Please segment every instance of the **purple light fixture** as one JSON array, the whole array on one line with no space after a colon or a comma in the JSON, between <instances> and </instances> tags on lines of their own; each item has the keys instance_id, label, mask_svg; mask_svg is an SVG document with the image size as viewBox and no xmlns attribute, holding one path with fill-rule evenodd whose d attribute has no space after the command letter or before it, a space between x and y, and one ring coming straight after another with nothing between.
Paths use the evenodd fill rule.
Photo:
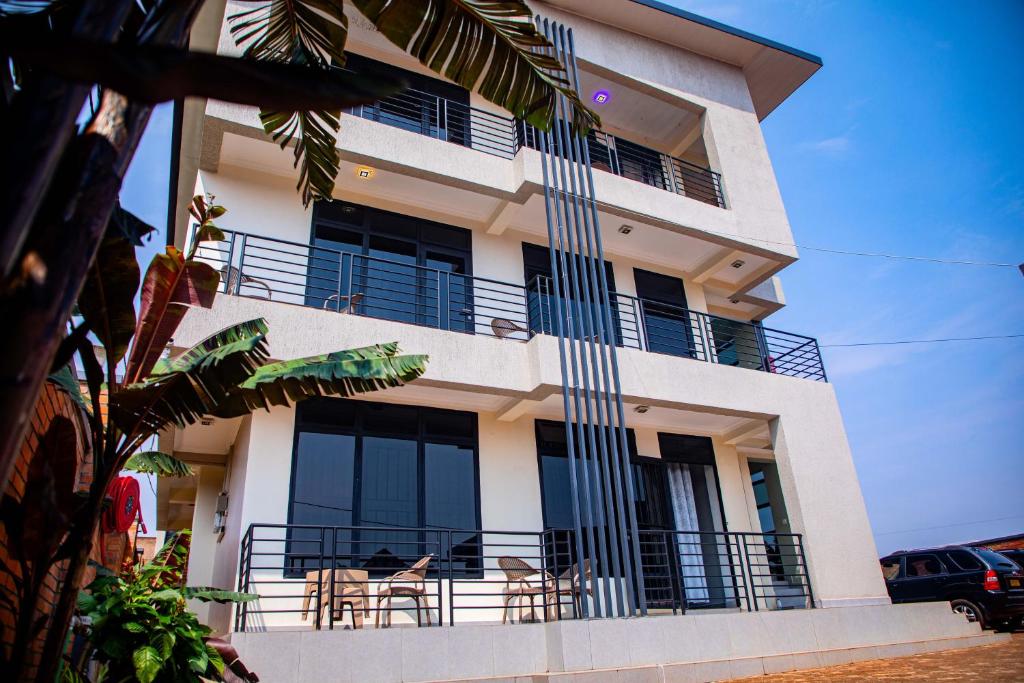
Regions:
<instances>
[{"instance_id":1,"label":"purple light fixture","mask_svg":"<svg viewBox=\"0 0 1024 683\"><path fill-rule=\"evenodd\" d=\"M610 93L606 90L601 89L595 92L592 97L592 101L596 104L601 105L605 104L610 101L611 97Z\"/></svg>"}]
</instances>

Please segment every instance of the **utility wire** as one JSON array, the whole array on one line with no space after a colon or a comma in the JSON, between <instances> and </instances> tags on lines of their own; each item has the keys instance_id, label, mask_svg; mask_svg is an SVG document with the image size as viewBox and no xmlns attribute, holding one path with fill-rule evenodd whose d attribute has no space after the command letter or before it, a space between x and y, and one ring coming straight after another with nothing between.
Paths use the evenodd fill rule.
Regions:
<instances>
[{"instance_id":1,"label":"utility wire","mask_svg":"<svg viewBox=\"0 0 1024 683\"><path fill-rule=\"evenodd\" d=\"M986 519L952 524L901 530L876 533L875 536L881 536L930 530L942 529L963 526L974 525L984 523L1024 518L1024 515L1015 515L1011 516Z\"/></svg>"},{"instance_id":2,"label":"utility wire","mask_svg":"<svg viewBox=\"0 0 1024 683\"><path fill-rule=\"evenodd\" d=\"M1019 268L1019 265L1010 263L979 261L960 259L948 259L932 257L892 254L880 252L867 252L818 247L798 244L791 242L778 241L710 230L702 230L708 233L739 240L747 240L769 244L794 247L799 249L845 255L868 257L875 257L893 259L936 263L950 265L961 265L1008 268Z\"/></svg>"},{"instance_id":3,"label":"utility wire","mask_svg":"<svg viewBox=\"0 0 1024 683\"><path fill-rule=\"evenodd\" d=\"M852 343L840 344L820 344L820 348L835 347L856 347L929 343L969 341L1000 339L1024 338L1024 334L1011 334L1009 335L998 335L971 337L941 338L937 339L906 340L871 342Z\"/></svg>"}]
</instances>

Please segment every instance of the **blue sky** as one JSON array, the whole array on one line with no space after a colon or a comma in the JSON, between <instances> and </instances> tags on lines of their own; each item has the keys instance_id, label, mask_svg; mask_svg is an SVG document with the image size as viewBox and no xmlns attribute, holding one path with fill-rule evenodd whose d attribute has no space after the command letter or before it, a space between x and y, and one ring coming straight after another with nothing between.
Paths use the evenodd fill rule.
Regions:
<instances>
[{"instance_id":1,"label":"blue sky","mask_svg":"<svg viewBox=\"0 0 1024 683\"><path fill-rule=\"evenodd\" d=\"M798 245L1012 263L1024 262L1024 53L1024 2L837 2L806 0L757 0L714 3L677 0L672 4L821 56L825 66L764 122L764 132ZM825 349L826 366L839 398L879 551L975 539L1024 531L1024 439L1024 339L939 344ZM819 337L821 344L1024 333L1024 278L1016 269L941 265L801 251L801 261L782 272L788 307L768 320L770 326ZM164 226L170 132L170 107L159 108L128 174L122 195L124 205L155 225Z\"/></svg>"}]
</instances>

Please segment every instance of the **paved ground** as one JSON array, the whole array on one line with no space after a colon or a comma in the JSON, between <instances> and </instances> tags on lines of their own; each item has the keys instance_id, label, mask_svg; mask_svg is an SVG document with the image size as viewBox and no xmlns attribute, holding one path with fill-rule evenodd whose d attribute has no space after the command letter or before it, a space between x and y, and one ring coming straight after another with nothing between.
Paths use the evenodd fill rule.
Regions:
<instances>
[{"instance_id":1,"label":"paved ground","mask_svg":"<svg viewBox=\"0 0 1024 683\"><path fill-rule=\"evenodd\" d=\"M916 682L974 681L989 683L1024 683L1024 631L1017 630L1009 643L850 664L839 666L743 679L746 683L808 683L822 681L848 683L865 681Z\"/></svg>"}]
</instances>

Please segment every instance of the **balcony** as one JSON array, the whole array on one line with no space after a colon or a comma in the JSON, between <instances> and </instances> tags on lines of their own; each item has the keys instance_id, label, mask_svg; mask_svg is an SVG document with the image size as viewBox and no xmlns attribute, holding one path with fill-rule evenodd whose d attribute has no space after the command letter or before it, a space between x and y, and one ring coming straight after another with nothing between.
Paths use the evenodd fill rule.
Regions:
<instances>
[{"instance_id":1,"label":"balcony","mask_svg":"<svg viewBox=\"0 0 1024 683\"><path fill-rule=\"evenodd\" d=\"M560 528L543 531L467 530L389 526L330 526L251 524L241 542L238 589L260 595L258 602L243 603L235 614L235 632L300 625L327 630L414 623L424 627L486 622L531 623L573 619L609 613L608 603L622 599L624 579L621 570L584 560L582 575L575 554L574 532ZM650 613L676 614L699 609L739 609L750 611L814 607L801 535L665 530L641 530L637 539L646 607Z\"/></svg>"},{"instance_id":2,"label":"balcony","mask_svg":"<svg viewBox=\"0 0 1024 683\"><path fill-rule=\"evenodd\" d=\"M201 243L197 255L221 272L221 293L299 305L340 313L408 323L468 334L487 335L510 341L526 341L538 334L556 333L554 287L549 278L538 276L523 285L324 247L225 230L225 240ZM613 292L609 294L614 330L606 331L607 341L618 346L819 381L827 380L816 339L765 327L758 323L738 321ZM563 321L571 330L573 321Z\"/></svg>"},{"instance_id":3,"label":"balcony","mask_svg":"<svg viewBox=\"0 0 1024 683\"><path fill-rule=\"evenodd\" d=\"M523 147L540 149L540 136L536 129L522 122L424 91L410 89L371 105L364 105L347 110L349 114L469 148L510 160ZM592 131L585 140L594 169L607 172L716 206L724 208L725 202L720 174L714 171L600 131Z\"/></svg>"}]
</instances>

